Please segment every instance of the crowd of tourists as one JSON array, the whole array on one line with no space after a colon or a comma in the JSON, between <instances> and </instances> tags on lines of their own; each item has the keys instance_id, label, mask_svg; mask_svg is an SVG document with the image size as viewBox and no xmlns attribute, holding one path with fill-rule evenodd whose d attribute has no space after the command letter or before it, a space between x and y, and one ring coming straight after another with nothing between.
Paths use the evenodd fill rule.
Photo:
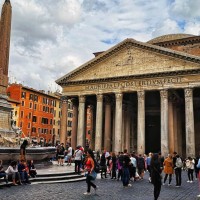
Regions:
<instances>
[{"instance_id":1,"label":"crowd of tourists","mask_svg":"<svg viewBox=\"0 0 200 200\"><path fill-rule=\"evenodd\" d=\"M25 160L20 160L19 162L15 161L12 161L7 168L8 169L4 169L3 163L1 159L0 161L0 178L3 178L7 186L9 187L11 185L7 183L10 181L11 181L13 186L31 184L31 183L29 180L30 177L36 177L37 173L36 169L34 165L33 160L27 163Z\"/></svg>"},{"instance_id":2,"label":"crowd of tourists","mask_svg":"<svg viewBox=\"0 0 200 200\"><path fill-rule=\"evenodd\" d=\"M149 178L148 181L153 184L154 188L154 200L158 199L161 189L161 185L166 185L171 186L172 179L172 175L175 174L175 187L181 187L182 181L182 171L185 170L187 171L188 179L187 183L193 183L194 180L197 180L200 173L200 161L199 157L194 158L190 157L183 159L177 152L173 152L173 154L168 154L168 156L164 157L159 153L149 153L148 155L136 154L136 152L128 153L126 149L124 152L118 152L117 156L114 152L107 152L105 149L102 153L94 152L90 149L86 151L81 146L77 146L76 150L74 152L71 147L64 151L63 156L58 155L58 164L61 165L64 161L64 157L66 157L68 153L70 153L69 158L67 161L70 166L71 162L71 159L73 157L75 164L75 172L78 174L84 173L86 177L87 187L87 191L84 195L91 195L90 191L92 186L96 192L98 188L93 182L96 177L96 173L100 173L101 179L109 178L113 180L122 181L123 187L131 187L135 181L142 181L144 177L144 172L148 173Z\"/></svg>"}]
</instances>

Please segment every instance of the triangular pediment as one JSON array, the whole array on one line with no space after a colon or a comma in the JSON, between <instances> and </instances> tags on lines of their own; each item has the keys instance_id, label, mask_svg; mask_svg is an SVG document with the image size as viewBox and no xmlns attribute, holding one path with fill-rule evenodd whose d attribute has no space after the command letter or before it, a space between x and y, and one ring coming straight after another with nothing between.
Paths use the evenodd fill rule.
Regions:
<instances>
[{"instance_id":1,"label":"triangular pediment","mask_svg":"<svg viewBox=\"0 0 200 200\"><path fill-rule=\"evenodd\" d=\"M200 69L200 57L164 48L153 45L146 43L139 42L132 39L127 39L122 42L101 54L78 68L70 73L59 79L56 82L61 85L68 82L74 82L79 81L105 79L114 77L122 77L147 74L180 71L187 70Z\"/></svg>"}]
</instances>

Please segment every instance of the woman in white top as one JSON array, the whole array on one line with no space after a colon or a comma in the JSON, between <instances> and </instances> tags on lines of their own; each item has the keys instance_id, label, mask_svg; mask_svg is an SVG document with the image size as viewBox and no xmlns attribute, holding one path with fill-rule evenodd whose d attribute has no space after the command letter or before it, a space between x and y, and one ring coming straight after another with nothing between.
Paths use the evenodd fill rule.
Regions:
<instances>
[{"instance_id":1,"label":"woman in white top","mask_svg":"<svg viewBox=\"0 0 200 200\"><path fill-rule=\"evenodd\" d=\"M188 157L187 161L186 159L186 165L188 172L188 178L189 180L187 182L193 183L193 178L194 166L195 162L194 159L191 158L191 157Z\"/></svg>"},{"instance_id":2,"label":"woman in white top","mask_svg":"<svg viewBox=\"0 0 200 200\"><path fill-rule=\"evenodd\" d=\"M18 178L19 184L19 185L23 184L21 182L19 171L18 173L17 163L16 161L12 161L10 165L9 166L6 171L5 171L8 176L12 176L12 181L14 186L18 185L17 184L16 181Z\"/></svg>"}]
</instances>

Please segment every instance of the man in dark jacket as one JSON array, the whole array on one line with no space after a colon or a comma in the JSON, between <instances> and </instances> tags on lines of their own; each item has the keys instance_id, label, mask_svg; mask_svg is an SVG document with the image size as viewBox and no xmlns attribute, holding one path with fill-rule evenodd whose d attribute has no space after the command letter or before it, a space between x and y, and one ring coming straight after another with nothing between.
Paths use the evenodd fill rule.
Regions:
<instances>
[{"instance_id":1,"label":"man in dark jacket","mask_svg":"<svg viewBox=\"0 0 200 200\"><path fill-rule=\"evenodd\" d=\"M129 184L130 176L129 170L130 160L131 162L129 155L128 156L127 151L126 149L124 150L123 161L122 173L123 172L122 178L123 186L126 187L131 186L133 185Z\"/></svg>"}]
</instances>

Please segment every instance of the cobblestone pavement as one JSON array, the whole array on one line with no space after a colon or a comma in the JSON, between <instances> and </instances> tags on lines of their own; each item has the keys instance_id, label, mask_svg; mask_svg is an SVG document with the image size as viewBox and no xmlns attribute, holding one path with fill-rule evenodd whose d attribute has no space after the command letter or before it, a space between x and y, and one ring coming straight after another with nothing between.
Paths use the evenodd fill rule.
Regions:
<instances>
[{"instance_id":1,"label":"cobblestone pavement","mask_svg":"<svg viewBox=\"0 0 200 200\"><path fill-rule=\"evenodd\" d=\"M91 189L91 196L86 196L82 194L86 191L86 185L85 181L72 183L46 184L35 185L31 185L13 186L9 188L4 188L0 189L0 200L37 200L55 200L59 199L66 200L120 200L128 200L132 199L137 200L153 200L153 185L148 182L148 174L146 172L144 180L133 182L132 187L124 188L122 186L122 182L120 181L112 180L109 178L101 180L99 176L95 182L99 187L96 195L93 189ZM175 188L175 178L173 175L172 186L167 186L169 185L162 186L160 195L159 200L195 200L199 199L196 196L200 193L197 180L192 183L187 183L187 177L186 172L182 173L183 182L180 188Z\"/></svg>"}]
</instances>

